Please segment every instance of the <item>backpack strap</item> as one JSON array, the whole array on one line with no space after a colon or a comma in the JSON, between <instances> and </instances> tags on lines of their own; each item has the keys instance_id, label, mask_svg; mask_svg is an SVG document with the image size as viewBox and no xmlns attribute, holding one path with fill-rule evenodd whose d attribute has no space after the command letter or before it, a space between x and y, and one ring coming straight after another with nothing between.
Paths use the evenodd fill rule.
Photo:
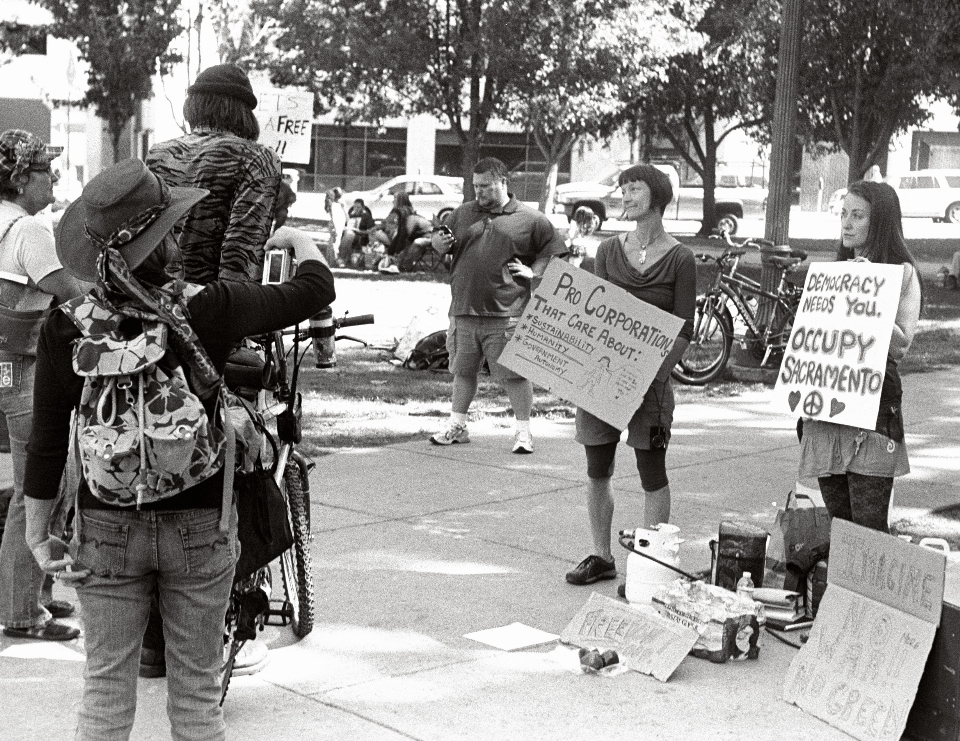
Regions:
<instances>
[{"instance_id":1,"label":"backpack strap","mask_svg":"<svg viewBox=\"0 0 960 741\"><path fill-rule=\"evenodd\" d=\"M220 532L224 533L228 532L230 519L233 510L234 480L236 461L236 436L227 410L226 393L222 386L221 389L219 403L224 422L225 444L225 452L223 468L223 487L219 528Z\"/></svg>"}]
</instances>

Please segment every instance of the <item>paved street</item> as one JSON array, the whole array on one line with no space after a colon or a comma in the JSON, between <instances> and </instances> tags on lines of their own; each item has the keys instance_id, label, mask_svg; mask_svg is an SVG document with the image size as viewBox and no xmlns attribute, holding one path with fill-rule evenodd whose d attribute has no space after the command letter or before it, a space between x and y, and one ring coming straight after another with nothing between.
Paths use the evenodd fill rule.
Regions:
<instances>
[{"instance_id":1,"label":"paved street","mask_svg":"<svg viewBox=\"0 0 960 741\"><path fill-rule=\"evenodd\" d=\"M231 738L447 741L451 739L502 740L605 739L626 734L638 739L835 740L848 737L779 698L783 675L795 650L767 636L758 661L717 665L688 656L666 684L632 672L615 677L577 675L553 660L553 645L507 653L464 638L465 633L518 622L558 634L592 591L567 585L562 574L587 553L582 452L572 440L572 421L533 420L538 451L530 457L509 454L510 430L492 417L471 428L472 444L440 449L419 440L381 449L352 449L321 458L311 478L318 619L314 633L297 643L287 629L270 627L262 637L271 647L271 662L259 675L235 678L225 707ZM793 484L798 452L792 420L769 410L769 390L680 406L668 462L675 499L673 520L682 528L681 566L694 571L709 566L708 543L722 519L742 519L770 526L777 503ZM51 646L0 638L0 726L4 740L45 741L70 737L81 687L83 641ZM906 377L905 411L913 473L898 481L895 515L960 502L956 479L960 461L960 380L954 370ZM163 680L142 680L135 740L168 739ZM628 454L621 451L616 481L617 527L636 527L640 516L639 485ZM613 597L616 582L595 584L597 592Z\"/></svg>"}]
</instances>

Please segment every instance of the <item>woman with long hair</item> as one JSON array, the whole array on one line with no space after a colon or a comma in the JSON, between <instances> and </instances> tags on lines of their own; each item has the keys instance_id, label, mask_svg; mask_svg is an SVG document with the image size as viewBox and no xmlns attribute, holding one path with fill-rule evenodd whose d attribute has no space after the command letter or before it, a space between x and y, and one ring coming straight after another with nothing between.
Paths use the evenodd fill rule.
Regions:
<instances>
[{"instance_id":1,"label":"woman with long hair","mask_svg":"<svg viewBox=\"0 0 960 741\"><path fill-rule=\"evenodd\" d=\"M876 424L872 429L862 429L819 420L803 420L801 442L800 476L817 478L824 502L832 516L888 533L888 517L894 478L909 473L909 461L905 445L902 409L902 386L897 365L912 344L923 302L922 288L917 265L904 240L900 204L896 192L887 183L859 181L849 187L841 209L841 243L838 250L838 260L903 265L904 269L899 302L888 353Z\"/></svg>"}]
</instances>

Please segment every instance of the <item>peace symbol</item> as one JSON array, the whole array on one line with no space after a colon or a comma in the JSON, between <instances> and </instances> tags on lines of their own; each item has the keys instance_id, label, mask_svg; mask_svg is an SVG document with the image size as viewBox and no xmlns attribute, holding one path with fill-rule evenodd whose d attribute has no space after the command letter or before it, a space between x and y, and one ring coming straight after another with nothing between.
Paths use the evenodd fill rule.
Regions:
<instances>
[{"instance_id":1,"label":"peace symbol","mask_svg":"<svg viewBox=\"0 0 960 741\"><path fill-rule=\"evenodd\" d=\"M821 394L817 391L810 391L804 400L803 405L803 409L804 413L812 417L819 415L823 408L823 399Z\"/></svg>"}]
</instances>

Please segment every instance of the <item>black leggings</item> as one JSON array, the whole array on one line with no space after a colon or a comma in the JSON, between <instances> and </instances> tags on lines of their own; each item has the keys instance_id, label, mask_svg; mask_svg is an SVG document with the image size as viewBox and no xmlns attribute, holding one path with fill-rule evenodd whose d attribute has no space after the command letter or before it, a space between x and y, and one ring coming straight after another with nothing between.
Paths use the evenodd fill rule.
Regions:
<instances>
[{"instance_id":1,"label":"black leggings","mask_svg":"<svg viewBox=\"0 0 960 741\"><path fill-rule=\"evenodd\" d=\"M845 474L824 476L818 478L819 487L825 504L832 517L850 521L862 526L883 532L888 533L888 515L893 485L893 478L866 475L849 472Z\"/></svg>"},{"instance_id":2,"label":"black leggings","mask_svg":"<svg viewBox=\"0 0 960 741\"><path fill-rule=\"evenodd\" d=\"M642 486L645 491L652 492L663 488L669 484L665 464L666 449L648 450L634 449ZM610 443L598 445L584 445L587 461L588 476L593 479L601 479L613 477L614 467L618 440Z\"/></svg>"}]
</instances>

